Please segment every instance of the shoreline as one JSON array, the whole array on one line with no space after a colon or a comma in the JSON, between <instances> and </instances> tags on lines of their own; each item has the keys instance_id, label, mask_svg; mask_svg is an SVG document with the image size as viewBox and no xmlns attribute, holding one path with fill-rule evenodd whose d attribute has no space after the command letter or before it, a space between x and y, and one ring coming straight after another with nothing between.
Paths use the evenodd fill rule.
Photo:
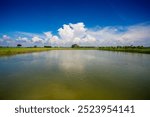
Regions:
<instances>
[{"instance_id":1,"label":"shoreline","mask_svg":"<svg viewBox=\"0 0 150 117\"><path fill-rule=\"evenodd\" d=\"M0 48L0 57L3 56L8 56L20 54L30 53L37 52L48 51L51 49L47 48L15 48L11 47L13 48Z\"/></svg>"},{"instance_id":2,"label":"shoreline","mask_svg":"<svg viewBox=\"0 0 150 117\"><path fill-rule=\"evenodd\" d=\"M54 50L98 50L109 51L120 52L124 52L137 53L150 54L150 48L113 48L109 47L105 48L97 48L99 47L95 48L97 47L93 48L68 48L70 47L66 48L65 47L63 48L42 48L44 47L38 48L40 47L36 48L22 47L19 48L15 47L10 47L6 48L0 48L0 57L3 56L7 56L19 54L29 53L36 52L40 52Z\"/></svg>"},{"instance_id":3,"label":"shoreline","mask_svg":"<svg viewBox=\"0 0 150 117\"><path fill-rule=\"evenodd\" d=\"M31 47L18 47L20 48L16 47L2 47L4 48L0 48L0 57L3 56L8 56L20 54L30 53L37 52L41 52L53 50L98 50L98 48L68 48L70 47L66 48L68 47L64 48L66 47L62 48L49 48L39 47L35 48Z\"/></svg>"},{"instance_id":4,"label":"shoreline","mask_svg":"<svg viewBox=\"0 0 150 117\"><path fill-rule=\"evenodd\" d=\"M126 52L133 53L137 53L150 54L150 48L149 47L139 48L115 48L107 47L105 48L99 48L99 50L109 51L120 52Z\"/></svg>"}]
</instances>

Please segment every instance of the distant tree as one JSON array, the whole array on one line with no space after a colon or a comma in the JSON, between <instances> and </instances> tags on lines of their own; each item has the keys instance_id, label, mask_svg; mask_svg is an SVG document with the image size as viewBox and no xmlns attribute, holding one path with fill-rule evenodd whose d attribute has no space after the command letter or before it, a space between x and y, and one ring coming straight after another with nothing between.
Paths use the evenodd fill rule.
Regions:
<instances>
[{"instance_id":1,"label":"distant tree","mask_svg":"<svg viewBox=\"0 0 150 117\"><path fill-rule=\"evenodd\" d=\"M78 48L80 46L78 44L74 44L70 47L74 48Z\"/></svg>"},{"instance_id":2,"label":"distant tree","mask_svg":"<svg viewBox=\"0 0 150 117\"><path fill-rule=\"evenodd\" d=\"M37 48L37 45L34 45L34 48Z\"/></svg>"},{"instance_id":3,"label":"distant tree","mask_svg":"<svg viewBox=\"0 0 150 117\"><path fill-rule=\"evenodd\" d=\"M142 49L144 47L142 46L137 46L137 48Z\"/></svg>"},{"instance_id":4,"label":"distant tree","mask_svg":"<svg viewBox=\"0 0 150 117\"><path fill-rule=\"evenodd\" d=\"M17 47L21 47L22 45L21 44L17 44Z\"/></svg>"},{"instance_id":5,"label":"distant tree","mask_svg":"<svg viewBox=\"0 0 150 117\"><path fill-rule=\"evenodd\" d=\"M51 48L53 46L44 46L44 48Z\"/></svg>"}]
</instances>

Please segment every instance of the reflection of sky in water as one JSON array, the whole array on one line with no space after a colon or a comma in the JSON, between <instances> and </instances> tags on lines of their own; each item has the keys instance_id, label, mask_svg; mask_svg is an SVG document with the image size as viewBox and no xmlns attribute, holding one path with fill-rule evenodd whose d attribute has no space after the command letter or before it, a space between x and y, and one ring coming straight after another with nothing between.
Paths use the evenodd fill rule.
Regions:
<instances>
[{"instance_id":1,"label":"reflection of sky in water","mask_svg":"<svg viewBox=\"0 0 150 117\"><path fill-rule=\"evenodd\" d=\"M85 66L84 58L81 59L81 55L77 52L73 52L73 53L70 51L66 52L62 52L60 56L59 65L60 69L67 71L71 71L74 70L82 72L84 72ZM65 54L65 56L62 55Z\"/></svg>"},{"instance_id":2,"label":"reflection of sky in water","mask_svg":"<svg viewBox=\"0 0 150 117\"><path fill-rule=\"evenodd\" d=\"M93 50L58 50L60 51L55 50L53 51L36 53L24 54L14 56L6 57L1 57L0 60L0 99L149 99L148 93L150 90L149 80L150 75L149 71L150 67L150 55L144 54L129 53L117 52L113 52Z\"/></svg>"}]
</instances>

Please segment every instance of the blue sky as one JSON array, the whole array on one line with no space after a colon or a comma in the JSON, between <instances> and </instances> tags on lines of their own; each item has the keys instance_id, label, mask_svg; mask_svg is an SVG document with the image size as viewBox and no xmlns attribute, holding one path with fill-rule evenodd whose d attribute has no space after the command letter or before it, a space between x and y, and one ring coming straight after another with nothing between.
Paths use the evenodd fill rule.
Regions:
<instances>
[{"instance_id":1,"label":"blue sky","mask_svg":"<svg viewBox=\"0 0 150 117\"><path fill-rule=\"evenodd\" d=\"M150 0L0 0L0 39L6 38L26 38L30 40L35 37L41 39L46 38L45 32L50 32L53 36L57 36L58 39L63 39L62 36L58 30L62 27L64 29L63 25L65 24L69 26L71 29L75 27L70 27L70 23L73 24L83 23L82 27L89 31L93 30L98 27L99 29L103 30L106 28L112 30L111 28L117 27L116 30L120 29L121 26L126 28L122 30L129 30L129 27L134 26L140 26L149 27L150 15L149 10L150 12ZM93 39L96 36L91 35ZM89 33L85 35L88 37ZM16 34L17 31L20 34ZM79 36L75 36L74 39ZM119 33L121 32L117 32L117 34Z\"/></svg>"}]
</instances>

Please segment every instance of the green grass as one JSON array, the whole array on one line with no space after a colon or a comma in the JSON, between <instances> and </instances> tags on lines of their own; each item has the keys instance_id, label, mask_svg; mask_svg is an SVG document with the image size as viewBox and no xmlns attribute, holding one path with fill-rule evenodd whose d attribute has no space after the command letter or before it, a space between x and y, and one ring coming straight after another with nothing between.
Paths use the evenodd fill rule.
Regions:
<instances>
[{"instance_id":1,"label":"green grass","mask_svg":"<svg viewBox=\"0 0 150 117\"><path fill-rule=\"evenodd\" d=\"M150 54L150 47L146 47L138 48L134 47L136 48L133 47L129 48L131 47L127 48L123 48L125 47L120 48L114 47L100 47L99 50L113 51L126 52L140 53L143 53Z\"/></svg>"},{"instance_id":2,"label":"green grass","mask_svg":"<svg viewBox=\"0 0 150 117\"><path fill-rule=\"evenodd\" d=\"M16 47L12 48L8 47L10 48L0 48L0 56L9 55L20 54L25 53L38 52L43 51L47 51L51 49L49 48L14 48Z\"/></svg>"},{"instance_id":3,"label":"green grass","mask_svg":"<svg viewBox=\"0 0 150 117\"><path fill-rule=\"evenodd\" d=\"M70 47L66 48L67 47L63 48L42 48L44 47L38 48L31 48L19 47L21 48L13 47L1 47L0 50L0 56L5 56L19 54L25 53L38 52L42 51L57 50L94 50L99 48L68 48Z\"/></svg>"},{"instance_id":4,"label":"green grass","mask_svg":"<svg viewBox=\"0 0 150 117\"><path fill-rule=\"evenodd\" d=\"M128 52L141 53L145 53L150 54L150 47L136 48L128 48L120 47L122 48L112 47L107 47L91 48L82 47L76 48L71 48L67 47L69 48L64 47L63 49L63 47L59 48L42 48L44 47L38 48L27 48L19 47L21 48L13 47L7 47L9 48L5 47L1 47L0 50L0 56L5 56L19 54L25 53L38 52L42 51L57 50L100 50L113 51Z\"/></svg>"}]
</instances>

